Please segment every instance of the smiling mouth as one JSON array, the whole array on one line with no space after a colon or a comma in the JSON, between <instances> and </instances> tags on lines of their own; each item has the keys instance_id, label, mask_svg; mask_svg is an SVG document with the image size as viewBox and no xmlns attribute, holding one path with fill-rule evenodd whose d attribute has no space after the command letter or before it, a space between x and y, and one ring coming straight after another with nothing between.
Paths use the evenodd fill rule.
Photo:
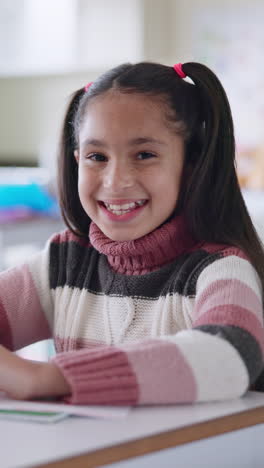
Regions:
<instances>
[{"instance_id":1,"label":"smiling mouth","mask_svg":"<svg viewBox=\"0 0 264 468\"><path fill-rule=\"evenodd\" d=\"M106 202L100 201L99 204L103 206L105 208L110 212L118 216L123 215L141 207L145 205L148 201L149 200L140 200L136 202L125 203L121 204L111 204Z\"/></svg>"}]
</instances>

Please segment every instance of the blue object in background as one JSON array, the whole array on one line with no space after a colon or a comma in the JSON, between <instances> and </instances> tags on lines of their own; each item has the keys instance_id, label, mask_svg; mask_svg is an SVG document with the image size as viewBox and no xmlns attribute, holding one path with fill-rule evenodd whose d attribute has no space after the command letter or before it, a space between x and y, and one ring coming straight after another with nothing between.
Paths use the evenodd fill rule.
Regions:
<instances>
[{"instance_id":1,"label":"blue object in background","mask_svg":"<svg viewBox=\"0 0 264 468\"><path fill-rule=\"evenodd\" d=\"M40 185L36 183L30 183L28 184L0 184L0 210L11 210L15 208L25 208L37 213L49 215L59 215L59 209L57 201L49 195L49 193Z\"/></svg>"}]
</instances>

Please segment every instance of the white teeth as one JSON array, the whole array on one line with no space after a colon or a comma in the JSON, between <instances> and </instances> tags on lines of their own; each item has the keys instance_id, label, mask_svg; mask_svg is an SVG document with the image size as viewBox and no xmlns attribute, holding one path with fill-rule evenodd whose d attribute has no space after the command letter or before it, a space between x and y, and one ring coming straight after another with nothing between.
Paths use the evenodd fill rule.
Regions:
<instances>
[{"instance_id":1,"label":"white teeth","mask_svg":"<svg viewBox=\"0 0 264 468\"><path fill-rule=\"evenodd\" d=\"M105 203L106 207L112 210L124 210L128 209L133 208L136 206L136 203L132 202L134 203L130 203L122 205L117 205Z\"/></svg>"},{"instance_id":2,"label":"white teeth","mask_svg":"<svg viewBox=\"0 0 264 468\"><path fill-rule=\"evenodd\" d=\"M139 200L141 201L129 203L121 205L117 205L111 204L104 202L105 205L107 209L117 215L120 215L128 212L133 210L136 206L142 206L145 202L145 200Z\"/></svg>"}]
</instances>

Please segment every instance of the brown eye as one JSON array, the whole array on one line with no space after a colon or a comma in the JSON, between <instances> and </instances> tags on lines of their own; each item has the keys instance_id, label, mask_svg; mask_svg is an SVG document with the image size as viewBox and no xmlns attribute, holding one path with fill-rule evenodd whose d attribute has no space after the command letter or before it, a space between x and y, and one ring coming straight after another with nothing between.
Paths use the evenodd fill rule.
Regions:
<instances>
[{"instance_id":1,"label":"brown eye","mask_svg":"<svg viewBox=\"0 0 264 468\"><path fill-rule=\"evenodd\" d=\"M87 158L90 160L98 162L102 162L103 160L103 163L106 159L104 155L99 153L95 153L91 155Z\"/></svg>"},{"instance_id":2,"label":"brown eye","mask_svg":"<svg viewBox=\"0 0 264 468\"><path fill-rule=\"evenodd\" d=\"M152 153L143 151L143 152L138 153L138 156L140 160L143 160L155 157L156 156Z\"/></svg>"}]
</instances>

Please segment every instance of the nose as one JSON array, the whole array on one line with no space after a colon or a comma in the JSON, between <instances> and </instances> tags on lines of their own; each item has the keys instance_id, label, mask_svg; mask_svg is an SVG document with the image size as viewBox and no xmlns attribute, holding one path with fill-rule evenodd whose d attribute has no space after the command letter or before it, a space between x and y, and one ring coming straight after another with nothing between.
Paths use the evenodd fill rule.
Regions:
<instances>
[{"instance_id":1,"label":"nose","mask_svg":"<svg viewBox=\"0 0 264 468\"><path fill-rule=\"evenodd\" d=\"M134 185L134 175L132 169L127 166L126 164L118 162L112 162L111 164L109 163L105 171L103 181L103 186L107 189L111 189L114 193L114 191L118 192L122 189L130 187Z\"/></svg>"}]
</instances>

